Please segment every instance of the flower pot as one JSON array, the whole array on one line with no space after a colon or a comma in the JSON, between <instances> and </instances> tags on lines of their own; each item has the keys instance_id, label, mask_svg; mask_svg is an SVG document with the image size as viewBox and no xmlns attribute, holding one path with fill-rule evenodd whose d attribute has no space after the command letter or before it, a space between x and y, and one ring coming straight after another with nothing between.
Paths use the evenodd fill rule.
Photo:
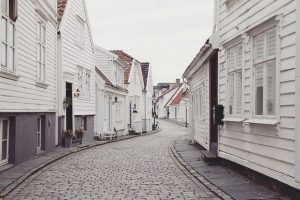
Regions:
<instances>
[{"instance_id":1,"label":"flower pot","mask_svg":"<svg viewBox=\"0 0 300 200\"><path fill-rule=\"evenodd\" d=\"M65 142L65 148L70 148L72 145L72 137L66 137L64 138Z\"/></svg>"},{"instance_id":2,"label":"flower pot","mask_svg":"<svg viewBox=\"0 0 300 200\"><path fill-rule=\"evenodd\" d=\"M83 135L79 136L77 136L77 140L78 139L80 144L84 143L83 142Z\"/></svg>"}]
</instances>

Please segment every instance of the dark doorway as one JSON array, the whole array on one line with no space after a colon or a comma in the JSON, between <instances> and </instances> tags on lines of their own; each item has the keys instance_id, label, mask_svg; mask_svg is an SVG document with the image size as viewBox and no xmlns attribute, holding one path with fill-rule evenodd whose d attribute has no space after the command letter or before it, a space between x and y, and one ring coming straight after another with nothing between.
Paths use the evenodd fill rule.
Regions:
<instances>
[{"instance_id":1,"label":"dark doorway","mask_svg":"<svg viewBox=\"0 0 300 200\"><path fill-rule=\"evenodd\" d=\"M72 90L73 92L72 88L72 84L67 82L66 85L66 99L68 102L69 103L67 108L66 109L66 129L69 130L73 130L73 114L72 97L73 97Z\"/></svg>"},{"instance_id":2,"label":"dark doorway","mask_svg":"<svg viewBox=\"0 0 300 200\"><path fill-rule=\"evenodd\" d=\"M214 115L213 113L214 111L214 106L215 108L218 104L218 51L216 50L210 59L210 106L210 151L216 155L217 155L218 147L218 125L215 124L213 119Z\"/></svg>"},{"instance_id":3,"label":"dark doorway","mask_svg":"<svg viewBox=\"0 0 300 200\"><path fill-rule=\"evenodd\" d=\"M129 120L129 127L131 131L132 127L132 102L130 102L129 109L129 114L130 114L129 118L130 122Z\"/></svg>"}]
</instances>

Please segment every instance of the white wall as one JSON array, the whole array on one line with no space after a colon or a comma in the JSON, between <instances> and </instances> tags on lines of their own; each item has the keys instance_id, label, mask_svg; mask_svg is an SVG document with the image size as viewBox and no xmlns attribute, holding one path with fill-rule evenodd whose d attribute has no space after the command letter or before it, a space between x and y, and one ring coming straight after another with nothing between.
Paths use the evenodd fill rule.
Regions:
<instances>
[{"instance_id":1,"label":"white wall","mask_svg":"<svg viewBox=\"0 0 300 200\"><path fill-rule=\"evenodd\" d=\"M227 105L227 95L226 91L227 85L226 50L226 45L235 38L265 22L273 17L278 20L277 29L279 35L277 44L279 48L277 52L278 84L277 90L278 94L277 118L280 122L278 126L258 124L245 124L237 122L227 122L221 131L220 135L219 156L240 164L283 182L299 189L300 185L295 182L296 171L295 164L295 118L296 114L295 109L295 88L296 84L295 80L296 72L295 68L296 54L296 0L266 1L255 0L247 1L240 1L236 7L239 9L233 11L227 10L223 0L221 0L221 6L219 15L220 25L221 46L225 47L219 53L219 98L220 104ZM247 37L241 37L244 50L243 69L243 113L242 117L246 120L253 119L254 106L253 101L254 92L253 88L252 45L252 40L251 35L248 42Z\"/></svg>"},{"instance_id":2,"label":"white wall","mask_svg":"<svg viewBox=\"0 0 300 200\"><path fill-rule=\"evenodd\" d=\"M37 87L37 27L37 16L36 7L31 0L23 0L19 2L19 15L16 24L16 51L17 49L16 58L17 66L16 73L20 78L17 80L13 80L1 77L0 78L0 112L56 112L56 80L56 22L51 20L51 18L55 19L56 13L54 11L51 16L46 24L46 46L47 50L46 63L46 84L49 85L45 88ZM52 7L53 11L56 10L56 4ZM44 6L43 1L39 1L43 7ZM2 28L0 24L0 29Z\"/></svg>"},{"instance_id":3,"label":"white wall","mask_svg":"<svg viewBox=\"0 0 300 200\"><path fill-rule=\"evenodd\" d=\"M79 0L68 1L64 15L59 28L62 36L62 61L63 73L74 78L74 90L78 89L78 66L82 67L85 69L90 70L91 74L91 83L90 81L91 89L91 95L88 99L87 97L81 98L74 98L74 115L95 115L95 56L93 47L92 36L90 32L89 21L87 16L86 9L85 1ZM84 36L84 47L82 50L76 43L76 26L77 16L79 16L85 21ZM65 96L65 90L63 90L62 96ZM63 81L63 88L65 83Z\"/></svg>"}]
</instances>

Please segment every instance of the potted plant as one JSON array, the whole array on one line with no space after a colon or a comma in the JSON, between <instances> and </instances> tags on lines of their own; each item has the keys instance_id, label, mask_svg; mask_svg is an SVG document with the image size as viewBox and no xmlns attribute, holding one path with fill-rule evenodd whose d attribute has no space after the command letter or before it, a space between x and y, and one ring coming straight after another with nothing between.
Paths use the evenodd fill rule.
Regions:
<instances>
[{"instance_id":1,"label":"potted plant","mask_svg":"<svg viewBox=\"0 0 300 200\"><path fill-rule=\"evenodd\" d=\"M81 129L76 129L75 132L76 137L79 141L80 139L80 144L82 144L82 141L84 133L85 132L83 128L79 128Z\"/></svg>"},{"instance_id":2,"label":"potted plant","mask_svg":"<svg viewBox=\"0 0 300 200\"><path fill-rule=\"evenodd\" d=\"M72 143L73 134L73 130L65 130L64 132L64 136L65 146L66 148L70 148Z\"/></svg>"}]
</instances>

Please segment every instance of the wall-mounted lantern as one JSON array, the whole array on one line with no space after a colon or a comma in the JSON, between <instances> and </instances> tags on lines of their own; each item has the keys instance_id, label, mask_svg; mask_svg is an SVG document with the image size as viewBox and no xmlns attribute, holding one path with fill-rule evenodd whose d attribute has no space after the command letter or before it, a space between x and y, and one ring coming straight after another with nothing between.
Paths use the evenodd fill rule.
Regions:
<instances>
[{"instance_id":1,"label":"wall-mounted lantern","mask_svg":"<svg viewBox=\"0 0 300 200\"><path fill-rule=\"evenodd\" d=\"M118 98L117 95L114 99L113 104L114 104L118 102Z\"/></svg>"},{"instance_id":2,"label":"wall-mounted lantern","mask_svg":"<svg viewBox=\"0 0 300 200\"><path fill-rule=\"evenodd\" d=\"M134 103L133 109L133 113L138 113L137 109L137 105L135 104Z\"/></svg>"},{"instance_id":3,"label":"wall-mounted lantern","mask_svg":"<svg viewBox=\"0 0 300 200\"><path fill-rule=\"evenodd\" d=\"M79 97L80 95L80 91L81 90L77 89L76 90L74 93L74 97Z\"/></svg>"}]
</instances>

